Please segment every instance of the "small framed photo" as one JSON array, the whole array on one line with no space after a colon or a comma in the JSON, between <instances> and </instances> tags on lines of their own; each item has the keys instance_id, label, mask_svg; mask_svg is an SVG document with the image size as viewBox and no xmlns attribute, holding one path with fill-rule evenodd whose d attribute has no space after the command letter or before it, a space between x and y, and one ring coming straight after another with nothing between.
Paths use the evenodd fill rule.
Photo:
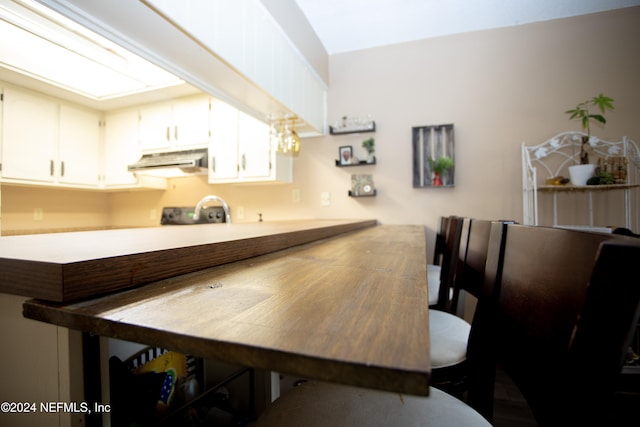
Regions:
<instances>
[{"instance_id":1,"label":"small framed photo","mask_svg":"<svg viewBox=\"0 0 640 427\"><path fill-rule=\"evenodd\" d=\"M339 149L339 153L340 165L350 165L352 161L353 151L353 150L352 146L341 146Z\"/></svg>"}]
</instances>

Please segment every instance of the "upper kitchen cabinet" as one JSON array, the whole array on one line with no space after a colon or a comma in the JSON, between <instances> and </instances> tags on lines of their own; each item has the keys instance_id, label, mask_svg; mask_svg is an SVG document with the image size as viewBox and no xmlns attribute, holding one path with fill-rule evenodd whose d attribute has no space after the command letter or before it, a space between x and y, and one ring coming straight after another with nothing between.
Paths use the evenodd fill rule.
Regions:
<instances>
[{"instance_id":1,"label":"upper kitchen cabinet","mask_svg":"<svg viewBox=\"0 0 640 427\"><path fill-rule=\"evenodd\" d=\"M6 87L3 92L2 165L2 178L4 182L8 179L47 182L53 182L58 136L58 104L50 100L34 96L25 92L20 92Z\"/></svg>"},{"instance_id":2,"label":"upper kitchen cabinet","mask_svg":"<svg viewBox=\"0 0 640 427\"><path fill-rule=\"evenodd\" d=\"M209 147L210 162L209 173L209 182L214 184L221 183L243 183L292 182L292 157L277 154L270 141L270 130L268 125L250 116L219 100L213 100L211 110L211 143Z\"/></svg>"},{"instance_id":3,"label":"upper kitchen cabinet","mask_svg":"<svg viewBox=\"0 0 640 427\"><path fill-rule=\"evenodd\" d=\"M208 93L256 116L270 117L296 114L301 120L297 130L301 136L322 134L325 128L326 85L260 0L229 1L225 0L187 0L178 2L167 0L146 0L142 2L88 2L80 0L45 0L48 5L106 37L128 47L136 53Z\"/></svg>"},{"instance_id":4,"label":"upper kitchen cabinet","mask_svg":"<svg viewBox=\"0 0 640 427\"><path fill-rule=\"evenodd\" d=\"M137 110L126 110L107 113L104 120L104 148L103 157L104 161L103 166L104 186L108 188L124 186L125 187L134 186L139 183L136 175L127 170L127 165L137 160L140 155L140 150L138 142L138 136L139 114Z\"/></svg>"},{"instance_id":5,"label":"upper kitchen cabinet","mask_svg":"<svg viewBox=\"0 0 640 427\"><path fill-rule=\"evenodd\" d=\"M95 112L58 103L46 98L10 88L5 88L3 95L2 160L2 181L6 183L24 183L81 187L98 187L99 181L100 115Z\"/></svg>"},{"instance_id":6,"label":"upper kitchen cabinet","mask_svg":"<svg viewBox=\"0 0 640 427\"><path fill-rule=\"evenodd\" d=\"M100 149L100 129L101 117L98 112L83 109L62 104L60 105L59 174L58 182L62 184L99 186Z\"/></svg>"},{"instance_id":7,"label":"upper kitchen cabinet","mask_svg":"<svg viewBox=\"0 0 640 427\"><path fill-rule=\"evenodd\" d=\"M209 142L209 126L210 98L204 94L200 96L189 97L169 103L154 104L140 108L140 146L143 152L172 149L181 149L187 147L206 147Z\"/></svg>"}]
</instances>

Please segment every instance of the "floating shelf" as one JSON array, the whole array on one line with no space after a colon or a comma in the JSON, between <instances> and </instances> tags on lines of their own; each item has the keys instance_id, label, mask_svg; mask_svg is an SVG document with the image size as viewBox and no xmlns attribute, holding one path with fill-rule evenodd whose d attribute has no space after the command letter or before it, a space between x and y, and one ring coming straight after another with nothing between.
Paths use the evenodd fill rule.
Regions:
<instances>
[{"instance_id":1,"label":"floating shelf","mask_svg":"<svg viewBox=\"0 0 640 427\"><path fill-rule=\"evenodd\" d=\"M335 162L336 167L345 167L362 166L375 165L377 162L377 160L374 156L373 162L368 162L365 160L359 161L358 163L352 164L342 164L339 162L341 161L336 159Z\"/></svg>"},{"instance_id":2,"label":"floating shelf","mask_svg":"<svg viewBox=\"0 0 640 427\"><path fill-rule=\"evenodd\" d=\"M349 197L359 198L360 197L374 197L377 195L377 191L375 188L372 194L358 195L353 194L353 193L350 189L348 192Z\"/></svg>"},{"instance_id":3,"label":"floating shelf","mask_svg":"<svg viewBox=\"0 0 640 427\"><path fill-rule=\"evenodd\" d=\"M372 121L370 125L365 127L357 128L359 127L350 127L343 130L334 128L333 126L329 126L330 134L333 135L338 135L353 134L360 133L375 132L376 128L375 121Z\"/></svg>"}]
</instances>

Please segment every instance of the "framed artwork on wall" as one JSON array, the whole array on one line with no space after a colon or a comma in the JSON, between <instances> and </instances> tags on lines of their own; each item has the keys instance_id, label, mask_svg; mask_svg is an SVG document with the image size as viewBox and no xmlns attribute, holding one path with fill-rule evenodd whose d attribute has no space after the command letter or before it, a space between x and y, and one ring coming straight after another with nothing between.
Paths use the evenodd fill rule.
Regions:
<instances>
[{"instance_id":1,"label":"framed artwork on wall","mask_svg":"<svg viewBox=\"0 0 640 427\"><path fill-rule=\"evenodd\" d=\"M413 188L450 187L454 187L455 157L453 124L445 124L441 125L412 127L413 167Z\"/></svg>"}]
</instances>

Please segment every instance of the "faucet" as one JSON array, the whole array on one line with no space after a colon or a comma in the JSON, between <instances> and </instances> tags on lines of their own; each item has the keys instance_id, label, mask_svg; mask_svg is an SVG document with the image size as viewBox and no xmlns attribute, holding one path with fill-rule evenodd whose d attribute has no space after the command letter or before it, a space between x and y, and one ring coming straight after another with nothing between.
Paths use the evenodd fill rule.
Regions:
<instances>
[{"instance_id":1,"label":"faucet","mask_svg":"<svg viewBox=\"0 0 640 427\"><path fill-rule=\"evenodd\" d=\"M205 204L211 201L215 201L219 202L222 206L225 214L225 223L231 223L230 210L228 204L221 198L215 195L209 195L202 198L198 203L195 208L193 218L194 222L198 220L201 211Z\"/></svg>"}]
</instances>

